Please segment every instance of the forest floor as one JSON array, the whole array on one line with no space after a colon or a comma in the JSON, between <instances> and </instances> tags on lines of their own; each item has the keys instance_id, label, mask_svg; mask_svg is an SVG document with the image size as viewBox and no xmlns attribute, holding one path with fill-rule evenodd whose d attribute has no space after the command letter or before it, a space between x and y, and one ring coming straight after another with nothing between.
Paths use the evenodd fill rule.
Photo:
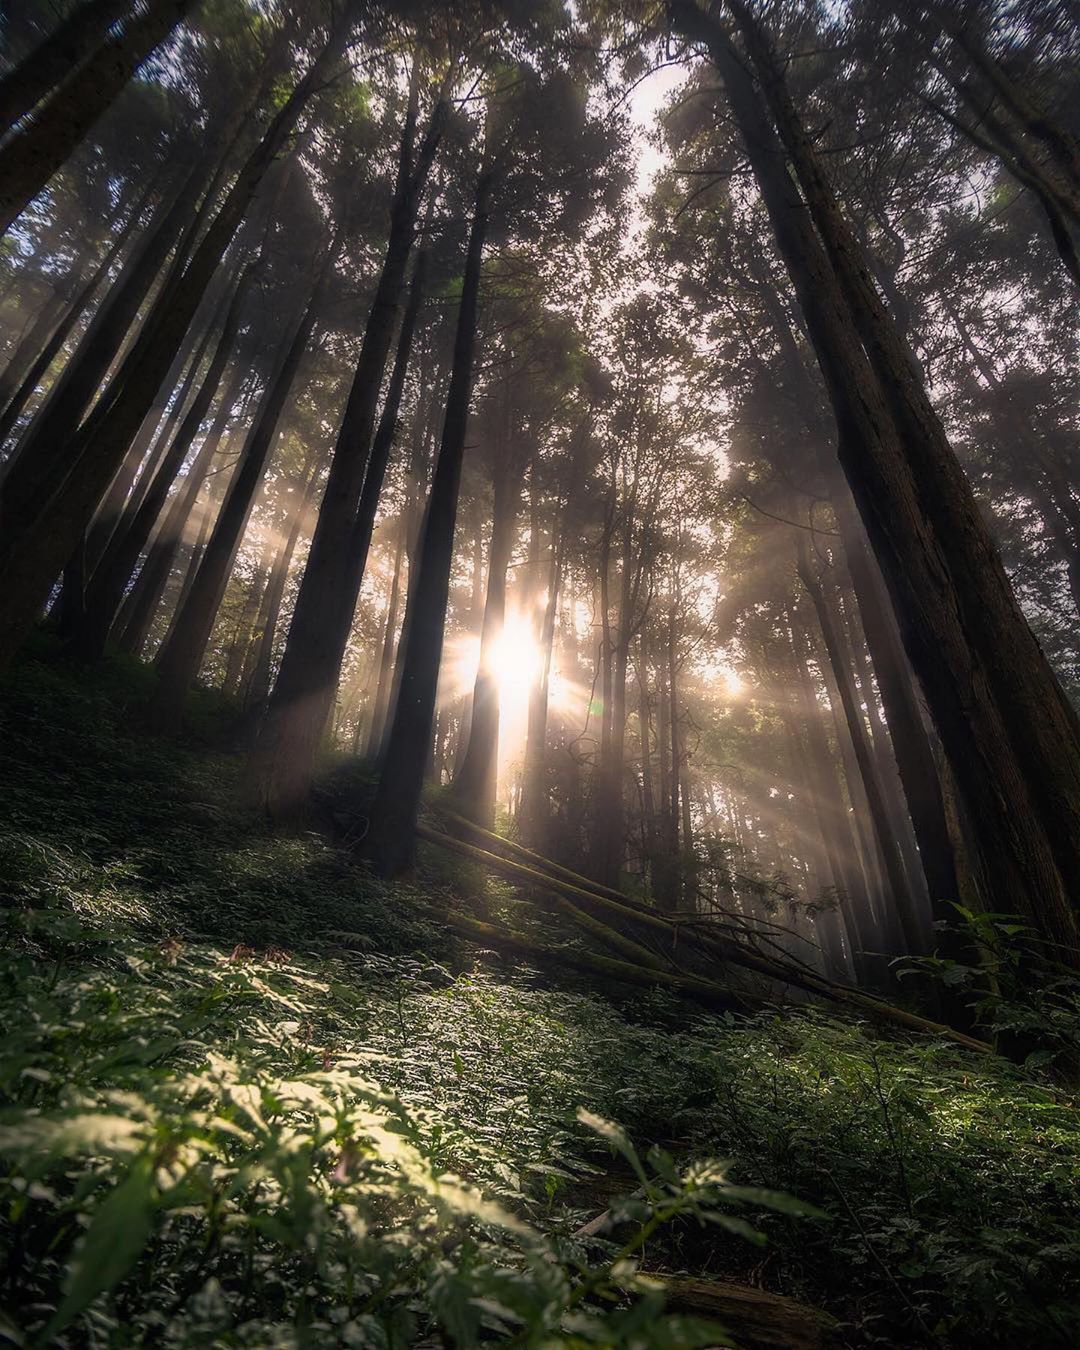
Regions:
<instances>
[{"instance_id":1,"label":"forest floor","mask_svg":"<svg viewBox=\"0 0 1080 1350\"><path fill-rule=\"evenodd\" d=\"M80 680L45 662L26 661L3 684L0 867L4 933L0 963L0 1254L0 1338L19 1345L679 1346L722 1344L719 1333L695 1320L724 1280L798 1301L808 1312L768 1300L732 1331L745 1345L1074 1345L1080 1337L1080 1116L1075 1099L1046 1074L925 1040L886 1039L862 1024L803 1010L741 1018L711 1015L657 994L614 1000L450 937L437 916L449 906L528 919L509 887L427 852L409 884L382 884L319 831L272 835L243 796L243 758L217 748L230 710L208 696L197 705L202 734L180 748L135 733L149 674L121 664ZM613 1219L591 1235L580 1230L612 1203ZM662 1277L680 1276L664 1314Z\"/></svg>"}]
</instances>

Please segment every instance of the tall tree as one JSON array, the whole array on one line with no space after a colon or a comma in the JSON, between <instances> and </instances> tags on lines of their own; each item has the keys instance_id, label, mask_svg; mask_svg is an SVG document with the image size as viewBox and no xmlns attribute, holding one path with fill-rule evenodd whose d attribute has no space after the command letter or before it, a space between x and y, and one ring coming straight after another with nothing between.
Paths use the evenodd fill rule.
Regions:
<instances>
[{"instance_id":1,"label":"tall tree","mask_svg":"<svg viewBox=\"0 0 1080 1350\"><path fill-rule=\"evenodd\" d=\"M730 2L747 55L745 59L722 22L689 4L672 5L673 20L691 40L704 41L717 64L803 310L839 424L839 455L897 607L907 646L978 831L986 891L1006 910L1019 907L1075 961L1080 960L1076 916L1069 898L1080 874L1080 726L1018 608L971 491L912 362L870 280L860 249L844 219L756 19L736 0Z\"/></svg>"},{"instance_id":2,"label":"tall tree","mask_svg":"<svg viewBox=\"0 0 1080 1350\"><path fill-rule=\"evenodd\" d=\"M0 565L3 598L0 602L0 631L4 658L9 659L28 634L66 558L70 556L143 420L198 308L208 286L266 170L282 150L307 104L339 57L351 31L351 12L347 10L248 158L192 254L184 273L158 302L165 312L147 326L125 361L123 386L98 416L93 413L80 433L79 456L61 485L26 519L6 529Z\"/></svg>"},{"instance_id":3,"label":"tall tree","mask_svg":"<svg viewBox=\"0 0 1080 1350\"><path fill-rule=\"evenodd\" d=\"M147 0L140 14L132 4L130 16L119 32L105 41L94 54L61 85L0 150L0 231L5 231L46 184L128 82L132 74L172 32L192 7L195 0Z\"/></svg>"},{"instance_id":4,"label":"tall tree","mask_svg":"<svg viewBox=\"0 0 1080 1350\"><path fill-rule=\"evenodd\" d=\"M281 664L260 738L259 769L267 808L275 815L293 813L303 805L311 782L317 749L333 700L362 577L363 562L356 547L357 516L374 429L380 389L401 303L420 204L449 112L448 95L453 66L444 75L422 136L417 137L422 67L420 55L415 56L398 157L398 169L383 264L367 320L364 337L335 449Z\"/></svg>"},{"instance_id":5,"label":"tall tree","mask_svg":"<svg viewBox=\"0 0 1080 1350\"><path fill-rule=\"evenodd\" d=\"M442 649L460 479L470 407L478 315L482 257L487 232L494 173L487 164L478 175L463 278L443 431L422 535L416 579L411 588L399 661L403 672L364 848L378 868L386 874L401 872L411 863L414 845L413 836L431 740Z\"/></svg>"},{"instance_id":6,"label":"tall tree","mask_svg":"<svg viewBox=\"0 0 1080 1350\"><path fill-rule=\"evenodd\" d=\"M332 276L343 235L339 228L324 255L314 290L287 340L250 429L236 469L198 569L157 658L158 685L153 700L153 715L161 726L175 726L180 718L186 692L198 673L224 591L279 430L280 420L320 313L328 280Z\"/></svg>"}]
</instances>

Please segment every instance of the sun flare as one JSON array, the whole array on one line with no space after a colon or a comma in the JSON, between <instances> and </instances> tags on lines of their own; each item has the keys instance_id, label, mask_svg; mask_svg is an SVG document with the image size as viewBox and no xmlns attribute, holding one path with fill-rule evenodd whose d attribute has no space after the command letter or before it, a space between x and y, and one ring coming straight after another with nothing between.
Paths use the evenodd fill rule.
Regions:
<instances>
[{"instance_id":1,"label":"sun flare","mask_svg":"<svg viewBox=\"0 0 1080 1350\"><path fill-rule=\"evenodd\" d=\"M500 691L500 702L503 708L527 699L540 673L541 656L539 646L527 618L518 612L508 615L502 630L494 644L490 664Z\"/></svg>"},{"instance_id":2,"label":"sun flare","mask_svg":"<svg viewBox=\"0 0 1080 1350\"><path fill-rule=\"evenodd\" d=\"M504 719L512 719L527 709L529 695L541 672L542 656L533 625L526 614L512 610L506 617L502 630L492 644L488 657L488 666L498 686L500 699L500 711ZM450 676L446 689L447 696L453 699L471 693L478 673L480 658L480 639L474 635L457 638L451 647Z\"/></svg>"}]
</instances>

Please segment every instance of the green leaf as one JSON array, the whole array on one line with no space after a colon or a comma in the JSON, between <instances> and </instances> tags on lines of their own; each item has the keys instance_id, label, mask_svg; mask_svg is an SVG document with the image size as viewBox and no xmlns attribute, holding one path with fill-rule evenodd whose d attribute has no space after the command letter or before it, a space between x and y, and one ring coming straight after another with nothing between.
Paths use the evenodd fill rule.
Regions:
<instances>
[{"instance_id":1,"label":"green leaf","mask_svg":"<svg viewBox=\"0 0 1080 1350\"><path fill-rule=\"evenodd\" d=\"M42 1343L46 1344L86 1308L99 1294L116 1286L132 1268L150 1236L156 1199L152 1157L144 1153L132 1167L126 1179L117 1186L97 1210L75 1258L67 1294L42 1335Z\"/></svg>"},{"instance_id":2,"label":"green leaf","mask_svg":"<svg viewBox=\"0 0 1080 1350\"><path fill-rule=\"evenodd\" d=\"M647 1160L661 1179L673 1185L677 1185L680 1178L673 1158L667 1151L654 1144L647 1154Z\"/></svg>"},{"instance_id":3,"label":"green leaf","mask_svg":"<svg viewBox=\"0 0 1080 1350\"><path fill-rule=\"evenodd\" d=\"M824 1211L785 1192L755 1187L733 1187L725 1188L725 1196L753 1205L757 1205L777 1212L799 1217L825 1218L829 1217Z\"/></svg>"},{"instance_id":4,"label":"green leaf","mask_svg":"<svg viewBox=\"0 0 1080 1350\"><path fill-rule=\"evenodd\" d=\"M629 1138L621 1126L583 1108L579 1107L576 1113L578 1121L602 1136L618 1152L628 1160L638 1177L644 1183L648 1182L639 1157Z\"/></svg>"},{"instance_id":5,"label":"green leaf","mask_svg":"<svg viewBox=\"0 0 1080 1350\"><path fill-rule=\"evenodd\" d=\"M717 1211L705 1211L699 1215L701 1220L739 1236L752 1243L759 1246L765 1244L766 1238L764 1234L745 1221L736 1216Z\"/></svg>"}]
</instances>

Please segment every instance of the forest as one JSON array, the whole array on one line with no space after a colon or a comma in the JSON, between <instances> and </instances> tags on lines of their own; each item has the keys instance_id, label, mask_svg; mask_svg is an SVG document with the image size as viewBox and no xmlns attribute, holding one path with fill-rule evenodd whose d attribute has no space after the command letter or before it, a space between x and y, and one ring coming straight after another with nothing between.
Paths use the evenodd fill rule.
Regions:
<instances>
[{"instance_id":1,"label":"forest","mask_svg":"<svg viewBox=\"0 0 1080 1350\"><path fill-rule=\"evenodd\" d=\"M1072 0L8 0L0 24L0 1343L10 1346L614 1350L1075 1347L1080 1332L1080 14Z\"/></svg>"}]
</instances>

